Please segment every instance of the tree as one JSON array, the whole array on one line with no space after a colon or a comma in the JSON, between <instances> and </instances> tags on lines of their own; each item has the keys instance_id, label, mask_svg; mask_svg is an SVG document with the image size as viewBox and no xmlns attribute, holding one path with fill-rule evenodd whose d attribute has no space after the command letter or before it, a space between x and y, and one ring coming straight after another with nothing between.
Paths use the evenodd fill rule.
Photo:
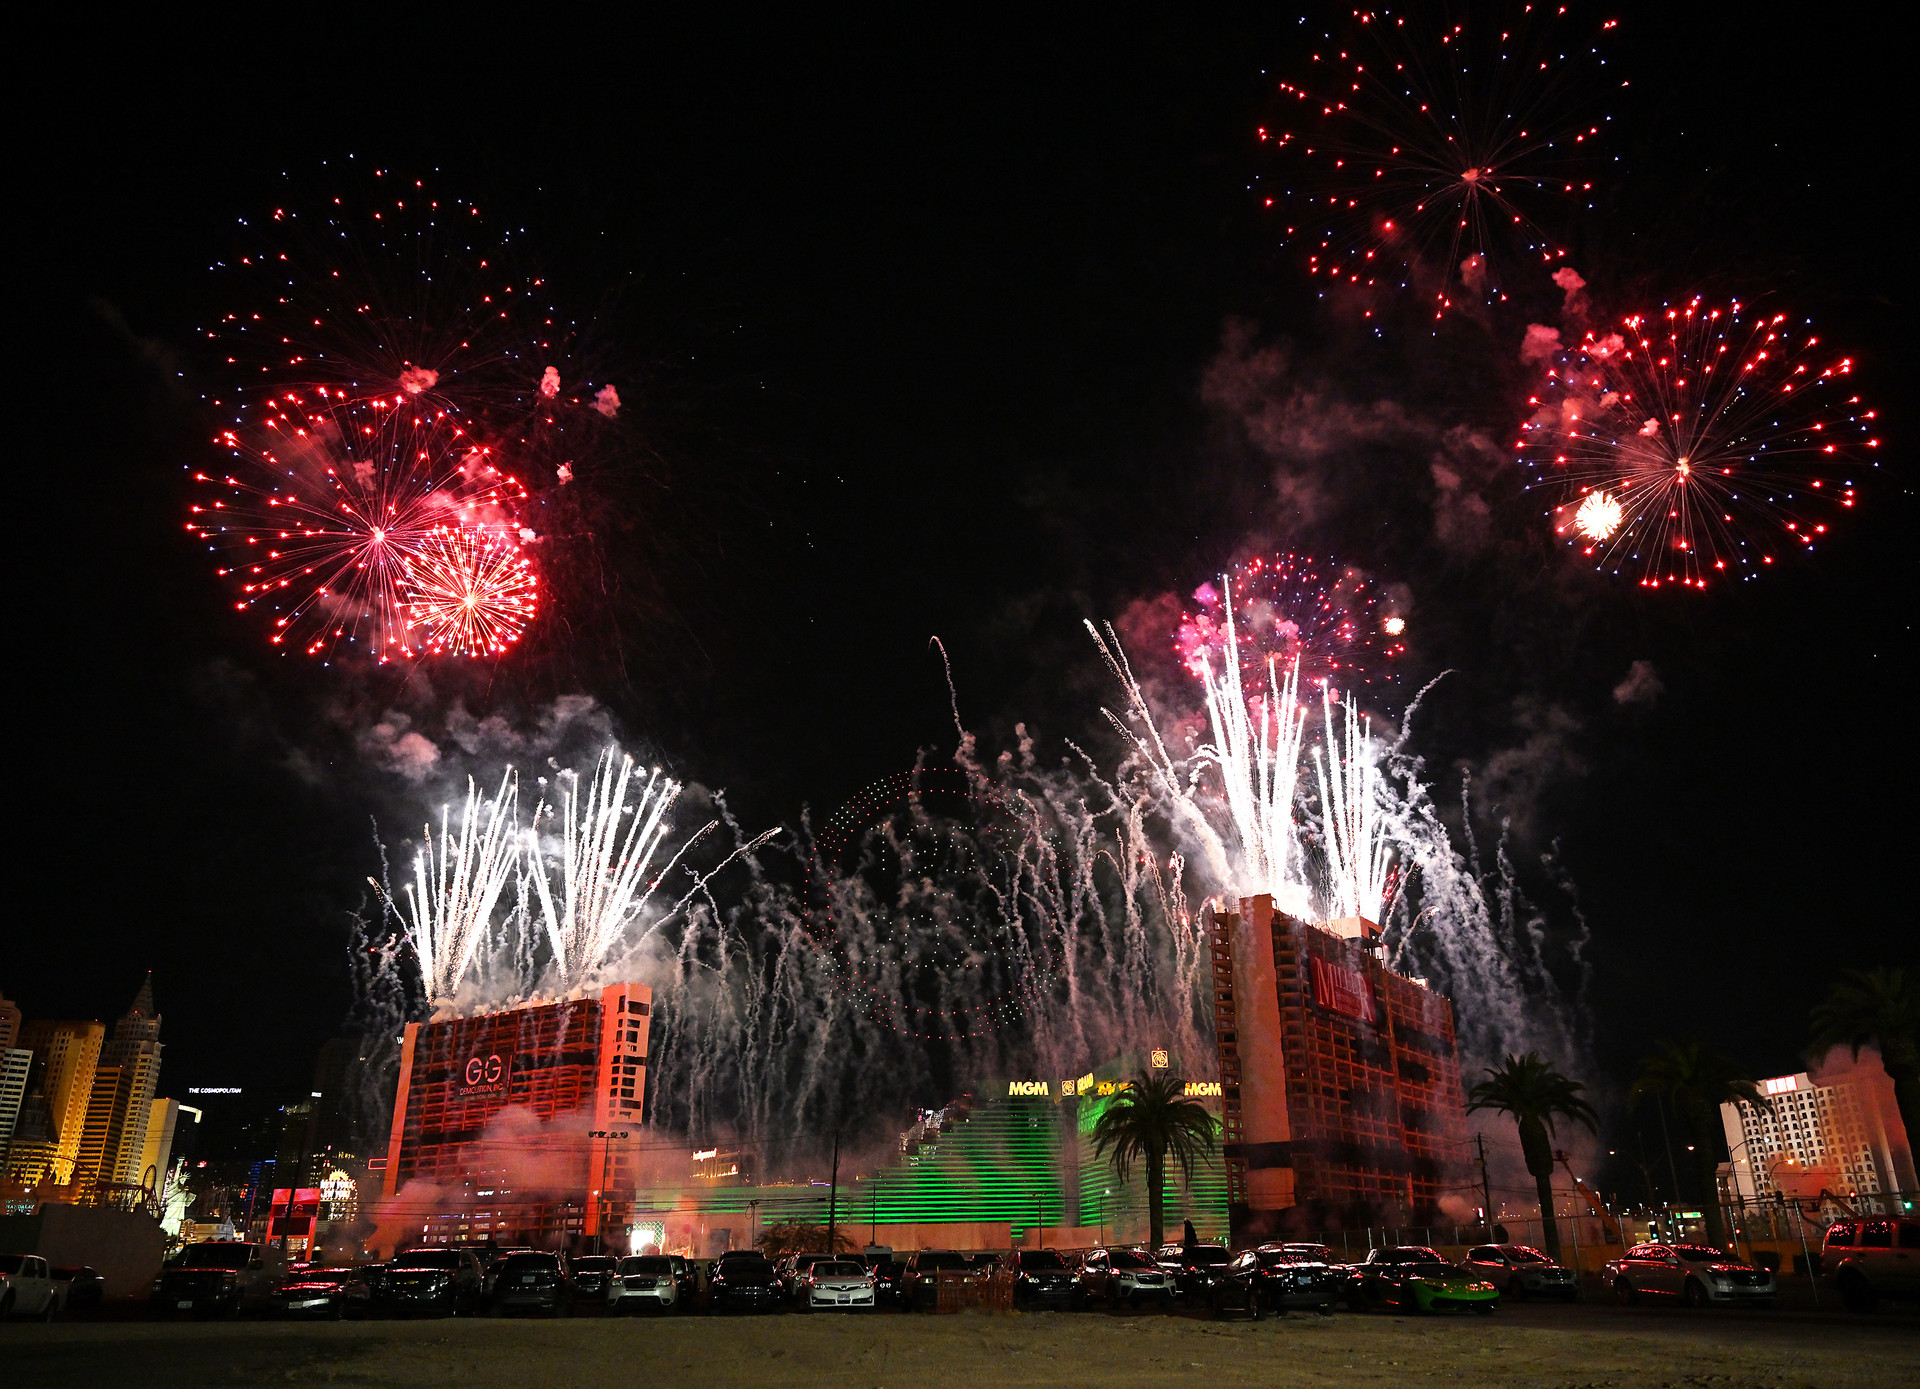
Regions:
<instances>
[{"instance_id":1,"label":"tree","mask_svg":"<svg viewBox=\"0 0 1920 1389\"><path fill-rule=\"evenodd\" d=\"M1506 1113L1516 1121L1527 1169L1535 1179L1547 1253L1556 1261L1561 1257L1552 1190L1555 1119L1563 1119L1597 1131L1597 1114L1581 1095L1586 1086L1563 1075L1535 1052L1522 1055L1509 1054L1501 1067L1487 1069L1487 1079L1474 1085L1469 1095L1469 1111L1489 1110ZM1491 1223L1494 1213L1488 1210L1486 1219Z\"/></svg>"},{"instance_id":2,"label":"tree","mask_svg":"<svg viewBox=\"0 0 1920 1389\"><path fill-rule=\"evenodd\" d=\"M1641 1103L1649 1096L1665 1097L1690 1138L1709 1244L1725 1247L1727 1240L1716 1177L1725 1130L1719 1111L1722 1104L1744 1101L1764 1110L1772 1107L1751 1078L1746 1077L1732 1059L1697 1042L1679 1043L1662 1040L1643 1062L1628 1098Z\"/></svg>"},{"instance_id":3,"label":"tree","mask_svg":"<svg viewBox=\"0 0 1920 1389\"><path fill-rule=\"evenodd\" d=\"M1897 1108L1910 1142L1920 1142L1920 990L1899 968L1880 968L1849 971L1813 1010L1814 1046L1823 1050L1840 1045L1849 1046L1856 1061L1863 1046L1872 1045L1879 1051L1883 1067L1893 1083Z\"/></svg>"},{"instance_id":4,"label":"tree","mask_svg":"<svg viewBox=\"0 0 1920 1389\"><path fill-rule=\"evenodd\" d=\"M1155 1075L1142 1070L1112 1101L1097 1120L1092 1136L1096 1154L1109 1157L1116 1176L1125 1183L1136 1160L1144 1164L1148 1191L1150 1246L1156 1248L1164 1241L1164 1182L1167 1157L1172 1156L1187 1181L1191 1181L1195 1164L1215 1147L1216 1121L1199 1102L1184 1097L1185 1080L1169 1071Z\"/></svg>"},{"instance_id":5,"label":"tree","mask_svg":"<svg viewBox=\"0 0 1920 1389\"><path fill-rule=\"evenodd\" d=\"M833 1231L830 1244L828 1225L818 1223L792 1222L770 1226L763 1230L757 1242L760 1249L771 1259L795 1253L836 1253L853 1251L854 1245L845 1232Z\"/></svg>"}]
</instances>

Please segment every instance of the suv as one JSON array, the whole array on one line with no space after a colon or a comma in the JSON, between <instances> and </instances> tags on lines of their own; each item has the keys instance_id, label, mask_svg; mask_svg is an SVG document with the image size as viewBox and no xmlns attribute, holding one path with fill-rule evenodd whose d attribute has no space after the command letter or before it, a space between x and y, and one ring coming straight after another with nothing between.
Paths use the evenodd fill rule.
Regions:
<instances>
[{"instance_id":1,"label":"suv","mask_svg":"<svg viewBox=\"0 0 1920 1389\"><path fill-rule=\"evenodd\" d=\"M571 1315L574 1292L568 1261L564 1255L552 1252L530 1251L511 1255L496 1276L491 1308L495 1314L518 1310L539 1311L551 1316Z\"/></svg>"},{"instance_id":2,"label":"suv","mask_svg":"<svg viewBox=\"0 0 1920 1389\"><path fill-rule=\"evenodd\" d=\"M1526 1246L1508 1244L1473 1246L1461 1264L1462 1268L1491 1282L1516 1302L1537 1295L1558 1297L1569 1302L1577 1298L1579 1290L1574 1274L1539 1251Z\"/></svg>"},{"instance_id":3,"label":"suv","mask_svg":"<svg viewBox=\"0 0 1920 1389\"><path fill-rule=\"evenodd\" d=\"M245 1306L263 1305L280 1284L277 1270L271 1271L259 1245L235 1241L211 1241L190 1245L172 1262L164 1267L152 1287L148 1309L155 1315L187 1310L201 1316L235 1315Z\"/></svg>"},{"instance_id":4,"label":"suv","mask_svg":"<svg viewBox=\"0 0 1920 1389\"><path fill-rule=\"evenodd\" d=\"M386 1312L399 1315L420 1312L436 1315L458 1315L477 1311L483 1298L484 1276L476 1254L469 1250L438 1247L401 1250L386 1266L380 1286L380 1305Z\"/></svg>"},{"instance_id":5,"label":"suv","mask_svg":"<svg viewBox=\"0 0 1920 1389\"><path fill-rule=\"evenodd\" d=\"M1906 1217L1839 1221L1827 1229L1822 1256L1834 1264L1838 1289L1849 1311L1871 1312L1882 1297L1903 1298L1920 1297L1920 1220Z\"/></svg>"},{"instance_id":6,"label":"suv","mask_svg":"<svg viewBox=\"0 0 1920 1389\"><path fill-rule=\"evenodd\" d=\"M1209 1244L1167 1244L1160 1249L1157 1262L1172 1277L1177 1295L1205 1300L1233 1257L1225 1245Z\"/></svg>"},{"instance_id":7,"label":"suv","mask_svg":"<svg viewBox=\"0 0 1920 1389\"><path fill-rule=\"evenodd\" d=\"M1142 1301L1170 1302L1174 1290L1173 1277L1142 1250L1123 1247L1102 1247L1091 1250L1083 1259L1079 1281L1088 1300L1103 1300L1116 1307L1131 1307Z\"/></svg>"},{"instance_id":8,"label":"suv","mask_svg":"<svg viewBox=\"0 0 1920 1389\"><path fill-rule=\"evenodd\" d=\"M1049 1249L1011 1251L1001 1264L1012 1279L1012 1299L1016 1307L1060 1307L1077 1310L1082 1300L1081 1289L1073 1269L1057 1251Z\"/></svg>"},{"instance_id":9,"label":"suv","mask_svg":"<svg viewBox=\"0 0 1920 1389\"><path fill-rule=\"evenodd\" d=\"M939 1277L941 1273L973 1274L974 1266L968 1255L953 1251L923 1250L911 1255L900 1278L899 1295L902 1306L908 1311L933 1311L937 1309Z\"/></svg>"}]
</instances>

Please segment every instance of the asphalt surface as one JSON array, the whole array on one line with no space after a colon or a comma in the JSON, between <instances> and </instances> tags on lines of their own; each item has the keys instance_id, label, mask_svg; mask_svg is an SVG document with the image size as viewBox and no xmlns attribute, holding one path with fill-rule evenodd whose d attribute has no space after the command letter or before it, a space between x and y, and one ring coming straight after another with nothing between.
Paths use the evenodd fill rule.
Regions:
<instances>
[{"instance_id":1,"label":"asphalt surface","mask_svg":"<svg viewBox=\"0 0 1920 1389\"><path fill-rule=\"evenodd\" d=\"M81 1320L0 1327L0 1378L11 1384L112 1389L266 1385L566 1387L570 1389L819 1385L845 1389L997 1389L1002 1386L1386 1385L1426 1380L1581 1389L1639 1386L1788 1389L1920 1384L1920 1320L1900 1313L1855 1317L1833 1311L1649 1308L1507 1305L1493 1316L1292 1315L1256 1323L1177 1314L790 1315L350 1322Z\"/></svg>"}]
</instances>

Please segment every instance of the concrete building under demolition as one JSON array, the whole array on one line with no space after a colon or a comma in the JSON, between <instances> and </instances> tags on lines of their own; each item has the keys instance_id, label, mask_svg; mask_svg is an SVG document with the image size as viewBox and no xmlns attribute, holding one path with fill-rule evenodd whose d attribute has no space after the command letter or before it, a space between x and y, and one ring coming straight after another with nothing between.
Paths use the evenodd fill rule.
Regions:
<instances>
[{"instance_id":1,"label":"concrete building under demolition","mask_svg":"<svg viewBox=\"0 0 1920 1389\"><path fill-rule=\"evenodd\" d=\"M474 1017L408 1024L404 1034L390 1140L384 1165L382 1240L392 1242L560 1244L624 1232L639 1171L651 994L646 985L622 984L603 988L596 996L522 1007Z\"/></svg>"},{"instance_id":2,"label":"concrete building under demolition","mask_svg":"<svg viewBox=\"0 0 1920 1389\"><path fill-rule=\"evenodd\" d=\"M1378 957L1379 926L1358 917L1317 927L1278 912L1269 896L1256 896L1210 917L1216 1036L1222 1091L1222 1140L1232 1241L1237 1248L1291 1232L1364 1226L1441 1224L1440 1197L1462 1181L1467 1124L1451 1004L1418 980L1395 974Z\"/></svg>"}]
</instances>

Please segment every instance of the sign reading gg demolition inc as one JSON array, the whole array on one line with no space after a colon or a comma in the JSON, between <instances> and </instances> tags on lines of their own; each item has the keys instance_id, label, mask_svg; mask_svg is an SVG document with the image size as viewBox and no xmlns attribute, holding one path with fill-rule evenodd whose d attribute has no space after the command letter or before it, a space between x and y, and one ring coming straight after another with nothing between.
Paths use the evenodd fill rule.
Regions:
<instances>
[{"instance_id":1,"label":"sign reading gg demolition inc","mask_svg":"<svg viewBox=\"0 0 1920 1389\"><path fill-rule=\"evenodd\" d=\"M466 1060L454 1092L463 1098L505 1092L510 1078L510 1061L499 1054L475 1055Z\"/></svg>"}]
</instances>

